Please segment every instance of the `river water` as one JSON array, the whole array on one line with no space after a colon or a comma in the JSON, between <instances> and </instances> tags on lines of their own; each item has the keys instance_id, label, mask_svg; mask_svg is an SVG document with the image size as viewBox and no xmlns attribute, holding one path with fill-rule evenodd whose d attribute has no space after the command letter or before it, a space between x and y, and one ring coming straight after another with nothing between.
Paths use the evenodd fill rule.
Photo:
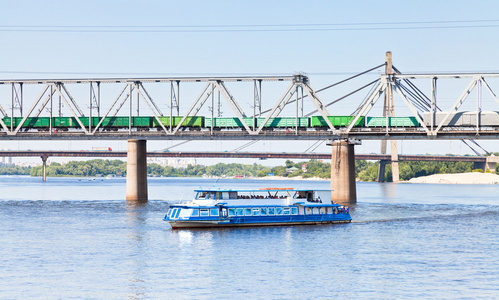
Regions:
<instances>
[{"instance_id":1,"label":"river water","mask_svg":"<svg viewBox=\"0 0 499 300\"><path fill-rule=\"evenodd\" d=\"M0 177L0 298L5 299L327 299L335 298L348 299L491 299L499 297L499 185L447 185L358 183L358 204L351 207L352 223L336 225L198 230L173 230L162 220L170 202L193 197L193 189L213 186L215 180L194 178L149 178L149 202L142 206L125 203L125 179L50 178L44 183L40 178L20 177ZM275 181L222 179L216 185L222 188L293 187L328 189L330 183L323 181Z\"/></svg>"}]
</instances>

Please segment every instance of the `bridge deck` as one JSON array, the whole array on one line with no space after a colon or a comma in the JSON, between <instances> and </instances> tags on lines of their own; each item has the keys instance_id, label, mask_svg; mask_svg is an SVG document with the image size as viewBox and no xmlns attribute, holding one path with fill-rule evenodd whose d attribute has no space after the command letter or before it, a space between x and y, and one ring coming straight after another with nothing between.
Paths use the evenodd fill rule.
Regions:
<instances>
[{"instance_id":1,"label":"bridge deck","mask_svg":"<svg viewBox=\"0 0 499 300\"><path fill-rule=\"evenodd\" d=\"M399 129L386 131L376 130L353 130L348 134L344 134L340 131L336 132L326 131L300 131L296 132L292 130L286 131L263 131L258 134L253 134L243 131L220 131L211 133L210 131L184 131L173 134L169 134L159 131L109 131L97 132L93 134L86 134L83 132L19 132L15 135L9 135L4 132L0 133L0 140L87 140L91 139L100 140L124 140L129 139L162 140L246 140L252 139L263 140L314 140L325 139L354 138L362 140L386 140L395 139L400 140L439 139L443 140L470 139L499 139L499 128L495 129L481 130L478 134L476 130L465 130L461 129L447 130L436 135L429 135L420 128L416 129L412 128L406 130L398 128Z\"/></svg>"},{"instance_id":2,"label":"bridge deck","mask_svg":"<svg viewBox=\"0 0 499 300\"><path fill-rule=\"evenodd\" d=\"M323 153L285 153L241 152L171 152L148 152L147 157L169 157L188 158L192 157L199 158L249 158L272 159L287 159L291 158L302 159L331 159L331 154ZM52 156L63 157L127 157L127 152L123 151L0 151L0 157L48 157ZM487 157L471 156L430 155L398 155L399 161L457 161L480 162L485 162ZM356 154L354 159L371 160L391 160L391 154Z\"/></svg>"}]
</instances>

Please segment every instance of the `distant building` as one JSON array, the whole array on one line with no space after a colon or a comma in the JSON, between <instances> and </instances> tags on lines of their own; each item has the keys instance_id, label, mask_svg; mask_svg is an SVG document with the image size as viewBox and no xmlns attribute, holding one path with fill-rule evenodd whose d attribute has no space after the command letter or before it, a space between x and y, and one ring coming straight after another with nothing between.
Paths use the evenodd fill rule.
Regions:
<instances>
[{"instance_id":1,"label":"distant building","mask_svg":"<svg viewBox=\"0 0 499 300\"><path fill-rule=\"evenodd\" d=\"M187 160L175 158L169 158L168 161L167 165L174 168L185 168L190 165L196 165L196 159L194 158L187 159Z\"/></svg>"},{"instance_id":2,"label":"distant building","mask_svg":"<svg viewBox=\"0 0 499 300\"><path fill-rule=\"evenodd\" d=\"M5 166L9 165L13 165L12 161L12 157L1 157L0 160L0 164Z\"/></svg>"},{"instance_id":3,"label":"distant building","mask_svg":"<svg viewBox=\"0 0 499 300\"><path fill-rule=\"evenodd\" d=\"M189 165L196 165L197 163L195 158L186 159L172 158L148 158L147 161L149 163L156 163L164 167L169 166L175 168L185 168Z\"/></svg>"},{"instance_id":4,"label":"distant building","mask_svg":"<svg viewBox=\"0 0 499 300\"><path fill-rule=\"evenodd\" d=\"M12 157L0 157L0 164L3 165L8 166L6 165L10 165L14 164L12 162ZM1 150L7 151L10 151L10 149L5 148Z\"/></svg>"},{"instance_id":5,"label":"distant building","mask_svg":"<svg viewBox=\"0 0 499 300\"><path fill-rule=\"evenodd\" d=\"M158 158L155 157L151 158L147 158L147 163L155 163L160 165L164 167L167 166L167 159L165 158Z\"/></svg>"}]
</instances>

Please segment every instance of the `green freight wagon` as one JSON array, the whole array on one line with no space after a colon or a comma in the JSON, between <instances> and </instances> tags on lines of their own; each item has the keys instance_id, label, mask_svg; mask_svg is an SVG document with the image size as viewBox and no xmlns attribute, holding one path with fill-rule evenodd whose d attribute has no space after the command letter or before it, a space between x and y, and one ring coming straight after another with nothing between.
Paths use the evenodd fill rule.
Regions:
<instances>
[{"instance_id":1,"label":"green freight wagon","mask_svg":"<svg viewBox=\"0 0 499 300\"><path fill-rule=\"evenodd\" d=\"M88 117L79 117L79 119L84 126L88 128L89 126L89 122L90 118ZM92 117L91 122L92 120L92 128L97 126L102 118L103 117ZM77 122L76 118L73 117L72 120L72 126L78 128L80 127L79 123ZM104 124L104 120L103 122L102 124ZM104 125L100 125L102 126Z\"/></svg>"},{"instance_id":2,"label":"green freight wagon","mask_svg":"<svg viewBox=\"0 0 499 300\"><path fill-rule=\"evenodd\" d=\"M81 126L76 117L53 117L53 127L60 128L81 128ZM83 124L83 126L88 128L89 127L89 123L90 117L78 117L79 121ZM97 117L92 117L92 122L91 126L93 127L97 126L101 118Z\"/></svg>"},{"instance_id":3,"label":"green freight wagon","mask_svg":"<svg viewBox=\"0 0 499 300\"><path fill-rule=\"evenodd\" d=\"M10 117L5 117L2 119L4 123L5 123L7 127L11 127L12 122L12 118ZM18 118L14 118L14 122L13 127L17 127L19 121L15 120Z\"/></svg>"},{"instance_id":4,"label":"green freight wagon","mask_svg":"<svg viewBox=\"0 0 499 300\"><path fill-rule=\"evenodd\" d=\"M132 116L132 127L141 127L150 128L151 126L151 117L134 116L133 118Z\"/></svg>"},{"instance_id":5,"label":"green freight wagon","mask_svg":"<svg viewBox=\"0 0 499 300\"><path fill-rule=\"evenodd\" d=\"M49 128L50 126L50 117L27 117L25 121L21 127L24 128ZM21 122L23 118L24 117L13 117L14 127L17 127ZM10 117L6 117L3 119L6 126L10 127L11 125L11 119Z\"/></svg>"},{"instance_id":6,"label":"green freight wagon","mask_svg":"<svg viewBox=\"0 0 499 300\"><path fill-rule=\"evenodd\" d=\"M53 117L52 120L52 127L57 128L66 128L73 127L72 125L72 121L73 121L71 117Z\"/></svg>"},{"instance_id":7,"label":"green freight wagon","mask_svg":"<svg viewBox=\"0 0 499 300\"><path fill-rule=\"evenodd\" d=\"M328 119L334 127L346 127L352 122L355 117L353 116L328 116ZM322 116L313 116L309 119L311 119L311 127L328 127L327 123L326 122ZM360 116L354 126L357 127L364 127L364 116Z\"/></svg>"},{"instance_id":8,"label":"green freight wagon","mask_svg":"<svg viewBox=\"0 0 499 300\"><path fill-rule=\"evenodd\" d=\"M293 128L297 127L296 125L301 128L306 127L304 128L309 127L310 123L310 119L306 117L298 117L300 118L292 117L278 117L274 118L270 118L264 126L264 128ZM263 123L265 120L265 118L258 118L257 121L257 126L260 127ZM298 119L298 124L297 122Z\"/></svg>"},{"instance_id":9,"label":"green freight wagon","mask_svg":"<svg viewBox=\"0 0 499 300\"><path fill-rule=\"evenodd\" d=\"M187 117L182 124L182 127L204 127L205 121L205 117L197 116L190 116L192 117ZM165 127L169 127L170 125L170 117L166 117L162 116L164 117L157 117L160 121ZM179 116L174 116L172 119L172 126L176 126L179 124L183 117ZM158 122L158 121L155 117L151 117L152 121L152 126L155 127L161 127L161 126Z\"/></svg>"},{"instance_id":10,"label":"green freight wagon","mask_svg":"<svg viewBox=\"0 0 499 300\"><path fill-rule=\"evenodd\" d=\"M417 121L416 117L388 117L388 126L391 127L418 127L420 126L418 121ZM387 117L366 117L366 126L369 127L386 127L387 122L386 124Z\"/></svg>"},{"instance_id":11,"label":"green freight wagon","mask_svg":"<svg viewBox=\"0 0 499 300\"><path fill-rule=\"evenodd\" d=\"M103 123L102 121L101 127L121 128L129 127L129 117L118 117L114 116L116 117L105 117Z\"/></svg>"},{"instance_id":12,"label":"green freight wagon","mask_svg":"<svg viewBox=\"0 0 499 300\"><path fill-rule=\"evenodd\" d=\"M243 128L244 126L240 119L236 117L233 117L229 118L213 118L213 127L216 128ZM253 127L254 118L246 117L247 118L243 118L245 124L247 124L250 128L254 128ZM205 127L207 128L211 128L212 124L212 119L210 118L205 118Z\"/></svg>"}]
</instances>

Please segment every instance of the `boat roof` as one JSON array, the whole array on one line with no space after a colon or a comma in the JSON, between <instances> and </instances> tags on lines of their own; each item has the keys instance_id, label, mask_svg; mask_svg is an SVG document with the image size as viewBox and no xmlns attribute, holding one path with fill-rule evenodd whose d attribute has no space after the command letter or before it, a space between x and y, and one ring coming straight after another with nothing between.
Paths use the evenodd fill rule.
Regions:
<instances>
[{"instance_id":1,"label":"boat roof","mask_svg":"<svg viewBox=\"0 0 499 300\"><path fill-rule=\"evenodd\" d=\"M203 189L193 190L196 192L254 192L279 191L283 192L287 191L291 192L302 191L310 192L311 191L332 191L329 189L306 189L284 188L270 188L248 189L226 189L206 188L208 189Z\"/></svg>"}]
</instances>

